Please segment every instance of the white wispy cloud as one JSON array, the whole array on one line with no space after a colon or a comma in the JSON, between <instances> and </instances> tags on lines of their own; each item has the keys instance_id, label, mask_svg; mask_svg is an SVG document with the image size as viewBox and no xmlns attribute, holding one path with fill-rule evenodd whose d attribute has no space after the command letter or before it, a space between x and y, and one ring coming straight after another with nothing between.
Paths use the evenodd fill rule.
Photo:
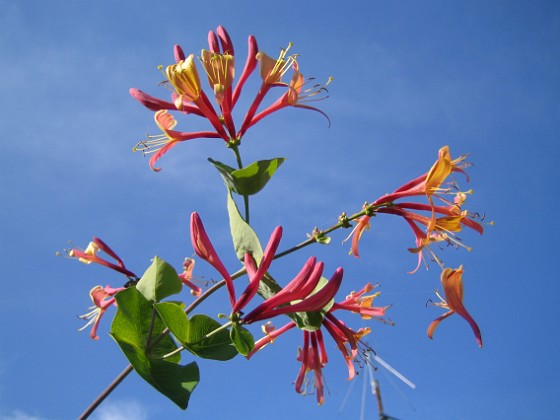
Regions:
<instances>
[{"instance_id":1,"label":"white wispy cloud","mask_svg":"<svg viewBox=\"0 0 560 420\"><path fill-rule=\"evenodd\" d=\"M100 406L91 418L94 420L126 420L130 419L141 420L146 420L149 418L147 409L137 401L133 400L120 400L122 401L107 402Z\"/></svg>"},{"instance_id":2,"label":"white wispy cloud","mask_svg":"<svg viewBox=\"0 0 560 420\"><path fill-rule=\"evenodd\" d=\"M22 410L16 409L13 410L9 412L0 412L0 420L47 420L43 418L32 414L27 413Z\"/></svg>"}]
</instances>

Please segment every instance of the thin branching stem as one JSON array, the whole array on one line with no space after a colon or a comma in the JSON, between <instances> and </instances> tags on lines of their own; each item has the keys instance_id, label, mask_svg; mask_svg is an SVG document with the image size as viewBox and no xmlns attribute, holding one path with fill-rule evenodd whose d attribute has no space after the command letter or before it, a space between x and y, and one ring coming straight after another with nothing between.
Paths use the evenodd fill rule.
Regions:
<instances>
[{"instance_id":1,"label":"thin branching stem","mask_svg":"<svg viewBox=\"0 0 560 420\"><path fill-rule=\"evenodd\" d=\"M243 169L243 165L241 157L238 146L236 145L231 145L230 148L234 151L236 158L237 164L239 169ZM248 225L250 223L249 216L250 218L249 205L249 196L245 194L243 196L244 201L245 215L245 221L246 221Z\"/></svg>"},{"instance_id":2,"label":"thin branching stem","mask_svg":"<svg viewBox=\"0 0 560 420\"><path fill-rule=\"evenodd\" d=\"M78 419L83 420L87 419L95 410L126 377L133 369L132 365L129 364L111 383L90 405L80 416Z\"/></svg>"}]
</instances>

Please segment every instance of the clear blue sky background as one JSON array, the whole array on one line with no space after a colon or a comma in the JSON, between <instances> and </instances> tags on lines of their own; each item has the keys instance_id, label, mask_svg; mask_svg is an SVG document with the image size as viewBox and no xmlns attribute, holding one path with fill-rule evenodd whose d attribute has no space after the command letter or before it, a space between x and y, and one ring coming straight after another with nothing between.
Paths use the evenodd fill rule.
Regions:
<instances>
[{"instance_id":1,"label":"clear blue sky background","mask_svg":"<svg viewBox=\"0 0 560 420\"><path fill-rule=\"evenodd\" d=\"M402 221L380 216L362 241L362 259L347 256L348 244L340 246L344 233L334 234L332 246L313 248L274 264L272 272L286 281L312 253L325 261L329 273L342 264L346 269L344 293L369 281L382 283L381 305L391 304L395 328L376 324L367 340L382 357L418 385L414 391L379 370L386 412L401 419L554 419L560 410L558 307L558 164L560 124L560 7L558 2L534 1L411 2L381 1L264 2L122 1L0 1L0 235L2 301L0 315L0 419L74 419L127 364L103 324L99 342L92 342L86 333L76 333L89 302L87 291L96 284L118 284L120 278L109 271L54 256L70 240L84 248L94 234L108 242L134 271L141 274L155 254L177 266L193 252L188 237L188 215L195 210L201 214L229 268L238 268L227 235L224 187L206 157L233 163L221 140L200 140L179 146L162 160L163 172L152 174L145 159L130 148L147 133L157 133L151 114L128 96L130 86L164 97L157 65L171 63L174 42L197 54L206 46L206 32L220 24L227 27L236 45L240 64L245 60L247 34L255 34L261 48L272 55L292 40L305 76L334 77L329 100L318 104L333 120L330 130L320 114L288 109L263 122L246 136L243 148L246 161L282 156L289 159L253 206L255 229L264 237L279 223L286 227L281 249L301 241L314 226L329 227L342 211L352 211L427 170L440 147L448 143L453 155L471 152L470 185L475 191L468 208L486 213L497 224L482 237L466 231L463 236L474 252L444 250L443 259L451 266L465 264L466 304L483 331L485 346L479 350L467 324L455 316L441 324L432 342L425 337L426 326L442 311L424 305L439 285L439 267L407 275L416 258L406 251L414 238ZM239 358L229 363L201 361L202 380L185 414L136 377L130 376L95 415L97 419L245 418L249 419L360 418L361 378L351 388L335 347L329 342L331 361L325 372L330 392L325 405L317 408L314 396L300 397L292 387L300 365L294 360L301 336L295 331L249 361ZM199 262L196 274L208 280L217 276L211 268ZM368 394L366 418L376 419L375 399ZM203 307L212 314L224 308L217 301ZM252 97L247 94L238 106L242 110Z\"/></svg>"}]
</instances>

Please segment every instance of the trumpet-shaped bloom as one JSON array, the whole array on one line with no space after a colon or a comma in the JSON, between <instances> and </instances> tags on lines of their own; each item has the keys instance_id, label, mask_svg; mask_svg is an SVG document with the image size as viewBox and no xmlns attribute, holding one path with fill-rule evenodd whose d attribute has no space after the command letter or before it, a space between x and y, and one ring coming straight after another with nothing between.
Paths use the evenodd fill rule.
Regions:
<instances>
[{"instance_id":1,"label":"trumpet-shaped bloom","mask_svg":"<svg viewBox=\"0 0 560 420\"><path fill-rule=\"evenodd\" d=\"M429 326L427 332L428 337L432 340L434 331L441 321L456 313L462 317L468 322L472 329L479 347L482 347L482 339L480 330L477 324L464 306L463 302L464 292L462 277L464 271L461 265L458 269L445 268L442 273L441 281L444 291L445 300L435 291L441 302L434 303L434 305L449 310L441 316L435 319Z\"/></svg>"},{"instance_id":2,"label":"trumpet-shaped bloom","mask_svg":"<svg viewBox=\"0 0 560 420\"><path fill-rule=\"evenodd\" d=\"M99 339L97 333L100 321L107 308L112 305L116 305L116 301L114 295L126 288L123 287L118 288L95 286L90 292L90 296L94 305L89 308L90 312L86 313L78 318L89 321L78 331L82 331L91 325L93 325L90 333L90 337L95 340Z\"/></svg>"},{"instance_id":3,"label":"trumpet-shaped bloom","mask_svg":"<svg viewBox=\"0 0 560 420\"><path fill-rule=\"evenodd\" d=\"M235 73L234 56L229 54L223 54L206 50L202 50L201 57L201 61L206 73L210 85L214 91L215 98L218 104L222 105L224 101L227 91L231 89Z\"/></svg>"},{"instance_id":4,"label":"trumpet-shaped bloom","mask_svg":"<svg viewBox=\"0 0 560 420\"><path fill-rule=\"evenodd\" d=\"M441 187L445 182L449 175L454 172L460 172L466 175L465 168L470 165L465 161L468 155L462 155L455 159L451 159L450 151L448 146L444 146L438 152L438 158L428 172L401 186L392 193L381 197L372 203L372 205L378 205L391 202L404 197L419 196L425 196L430 199L435 195L442 193L448 193L454 190L451 188L443 188Z\"/></svg>"},{"instance_id":5,"label":"trumpet-shaped bloom","mask_svg":"<svg viewBox=\"0 0 560 420\"><path fill-rule=\"evenodd\" d=\"M191 216L190 229L191 227L191 240L193 248L196 254L215 268L225 280L232 307L235 303L236 299L235 291L232 278L219 257L212 244L207 234L201 219L197 212L193 212Z\"/></svg>"},{"instance_id":6,"label":"trumpet-shaped bloom","mask_svg":"<svg viewBox=\"0 0 560 420\"><path fill-rule=\"evenodd\" d=\"M324 346L318 344L323 343L321 330L312 332L304 331L304 338L303 347L298 348L297 360L302 364L295 383L295 388L297 393L305 394L307 389L311 387L315 389L317 403L321 406L324 402L324 382L322 370L326 363L326 354ZM311 385L307 377L312 372L314 376Z\"/></svg>"},{"instance_id":7,"label":"trumpet-shaped bloom","mask_svg":"<svg viewBox=\"0 0 560 420\"><path fill-rule=\"evenodd\" d=\"M347 310L355 313L359 313L363 319L371 319L374 317L380 317L384 316L385 312L388 307L373 307L373 300L380 295L380 291L370 295L364 295L374 289L374 287L371 283L367 283L359 292L351 292L343 302L335 302L332 309L335 310Z\"/></svg>"},{"instance_id":8,"label":"trumpet-shaped bloom","mask_svg":"<svg viewBox=\"0 0 560 420\"><path fill-rule=\"evenodd\" d=\"M175 102L177 109L182 109L183 99L192 102L196 102L200 96L201 89L200 86L200 81L194 57L194 54L190 54L187 58L178 62L178 63L167 66L165 73L168 80L175 90L178 96Z\"/></svg>"},{"instance_id":9,"label":"trumpet-shaped bloom","mask_svg":"<svg viewBox=\"0 0 560 420\"><path fill-rule=\"evenodd\" d=\"M132 279L138 279L138 277L132 272L126 268L123 262L120 258L107 244L97 237L93 237L92 241L88 245L85 251L76 248L72 249L68 252L69 256L77 259L81 262L87 264L95 263L100 264L119 272ZM102 258L97 254L102 251L114 259L116 263L112 263L103 258Z\"/></svg>"},{"instance_id":10,"label":"trumpet-shaped bloom","mask_svg":"<svg viewBox=\"0 0 560 420\"><path fill-rule=\"evenodd\" d=\"M292 64L293 76L288 86L288 90L277 100L272 104L252 118L249 124L251 126L257 123L265 117L281 109L289 106L294 107L307 109L315 111L321 114L326 118L330 126L330 120L327 114L315 107L309 105L306 103L322 100L328 98L328 96L319 96L328 93L326 87L333 79L329 78L325 85L314 83L309 87L304 87L313 80L306 81L304 77L299 71L298 63L294 60Z\"/></svg>"},{"instance_id":11,"label":"trumpet-shaped bloom","mask_svg":"<svg viewBox=\"0 0 560 420\"><path fill-rule=\"evenodd\" d=\"M148 140L140 141L133 149L133 151L142 151L144 155L148 154L152 154L149 163L152 170L160 172L160 168L155 167L156 162L166 153L172 148L180 142L198 138L221 138L220 134L211 131L189 132L181 132L173 130L177 123L176 119L166 110L158 110L154 116L155 122L162 132L162 134L154 136L148 136Z\"/></svg>"},{"instance_id":12,"label":"trumpet-shaped bloom","mask_svg":"<svg viewBox=\"0 0 560 420\"><path fill-rule=\"evenodd\" d=\"M260 74L264 85L272 85L281 83L283 75L288 72L294 62L296 62L296 56L292 55L288 56L287 53L294 44L290 43L286 49L281 49L278 59L273 59L265 53L261 51L258 52L256 57L260 64Z\"/></svg>"}]
</instances>

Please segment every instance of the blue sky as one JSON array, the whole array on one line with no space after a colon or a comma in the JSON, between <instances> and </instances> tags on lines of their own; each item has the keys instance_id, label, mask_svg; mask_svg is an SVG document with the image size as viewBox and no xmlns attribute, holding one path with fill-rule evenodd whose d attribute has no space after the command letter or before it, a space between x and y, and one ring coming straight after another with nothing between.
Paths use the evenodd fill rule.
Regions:
<instances>
[{"instance_id":1,"label":"blue sky","mask_svg":"<svg viewBox=\"0 0 560 420\"><path fill-rule=\"evenodd\" d=\"M245 161L282 156L288 160L253 206L255 230L264 237L278 224L284 225L283 249L300 241L313 227L328 228L342 211L352 211L427 170L442 145L449 145L453 155L471 152L470 186L475 192L468 204L496 222L482 237L466 232L462 238L475 249L470 253L445 250L442 255L449 266L465 265L466 306L482 328L485 346L479 350L466 323L454 316L440 325L432 342L424 336L428 323L442 312L425 304L439 285L439 267L408 276L416 258L407 252L414 238L402 221L379 217L362 239L360 261L347 255L348 245L340 246L344 233L335 234L330 247L314 247L274 264L276 276L293 275L310 254L326 261L327 273L343 265L347 291L360 288L365 281L381 282L380 304L390 304L395 328L375 323L368 341L383 358L418 385L413 391L380 369L379 374L386 412L400 419L554 418L560 409L557 349L559 345L557 299L560 292L557 270L558 151L560 116L560 8L557 2L391 2L387 1L259 2L136 2L81 1L17 2L0 0L0 155L2 302L0 309L0 419L74 419L127 364L103 325L98 343L75 331L83 324L76 317L89 307L88 290L95 285L121 281L108 271L54 256L70 241L84 248L94 234L108 242L134 271L142 273L156 254L178 267L193 252L188 237L188 214L199 211L228 267L237 269L229 238L222 233L227 227L224 187L206 157L234 163L220 140L199 140L180 145L161 160L162 172L150 172L147 161L130 148L147 133L157 133L151 114L128 96L130 86L164 97L157 65L171 63L173 43L196 55L206 44L206 33L220 24L228 28L243 63L248 34L256 35L261 49L273 55L292 41L303 73L324 80L333 75L329 99L319 104L332 120L331 129L319 114L288 108L251 129L242 145ZM349 385L344 366L331 342L329 366L325 370L329 392L325 405L317 407L314 397L295 394L292 383L299 368L295 358L301 335L293 333L248 361L240 358L228 363L201 361L202 380L185 414L136 377L129 377L98 411L95 419L218 418L360 418L362 377ZM210 280L218 275L201 262L195 274ZM375 399L368 394L366 418L376 419ZM219 300L204 307L210 314L222 310ZM248 106L248 93L238 107Z\"/></svg>"}]
</instances>

